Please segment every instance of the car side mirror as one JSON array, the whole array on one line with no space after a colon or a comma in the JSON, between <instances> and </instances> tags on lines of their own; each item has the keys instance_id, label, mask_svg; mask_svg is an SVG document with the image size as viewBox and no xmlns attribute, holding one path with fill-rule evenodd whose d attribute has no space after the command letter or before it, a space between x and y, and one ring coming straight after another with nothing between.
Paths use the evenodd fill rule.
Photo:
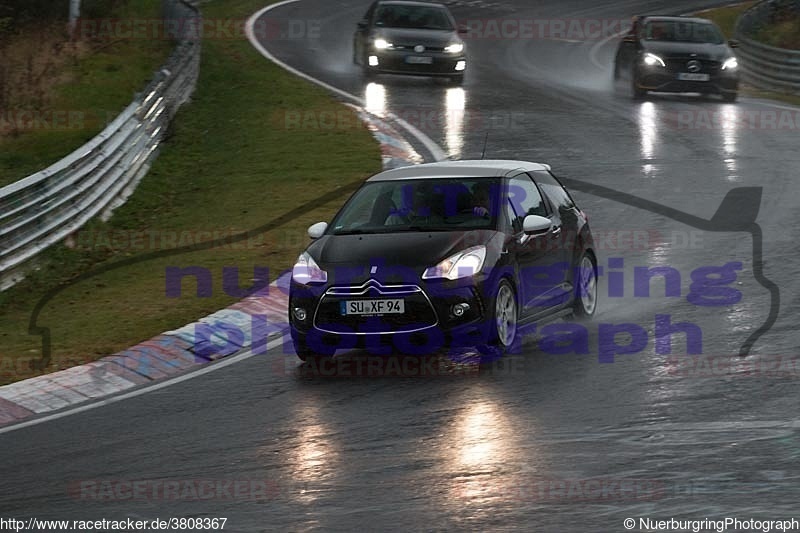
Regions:
<instances>
[{"instance_id":1,"label":"car side mirror","mask_svg":"<svg viewBox=\"0 0 800 533\"><path fill-rule=\"evenodd\" d=\"M459 25L457 29L457 33L460 34L467 34L468 32L468 28L464 26Z\"/></svg>"},{"instance_id":2,"label":"car side mirror","mask_svg":"<svg viewBox=\"0 0 800 533\"><path fill-rule=\"evenodd\" d=\"M308 234L311 239L317 239L323 236L328 226L327 222L319 222L312 225L308 228Z\"/></svg>"},{"instance_id":3,"label":"car side mirror","mask_svg":"<svg viewBox=\"0 0 800 533\"><path fill-rule=\"evenodd\" d=\"M728 41L728 46L731 48L738 48L740 45L739 41L735 39L732 39Z\"/></svg>"},{"instance_id":4,"label":"car side mirror","mask_svg":"<svg viewBox=\"0 0 800 533\"><path fill-rule=\"evenodd\" d=\"M633 34L628 34L623 38L623 42L625 43L634 44L637 42L636 36Z\"/></svg>"},{"instance_id":5,"label":"car side mirror","mask_svg":"<svg viewBox=\"0 0 800 533\"><path fill-rule=\"evenodd\" d=\"M548 218L537 215L527 215L523 222L523 232L527 234L532 234L543 233L549 230L552 226L552 221Z\"/></svg>"},{"instance_id":6,"label":"car side mirror","mask_svg":"<svg viewBox=\"0 0 800 533\"><path fill-rule=\"evenodd\" d=\"M366 20L362 20L357 23L357 28L360 29L365 29L368 27L368 23Z\"/></svg>"}]
</instances>

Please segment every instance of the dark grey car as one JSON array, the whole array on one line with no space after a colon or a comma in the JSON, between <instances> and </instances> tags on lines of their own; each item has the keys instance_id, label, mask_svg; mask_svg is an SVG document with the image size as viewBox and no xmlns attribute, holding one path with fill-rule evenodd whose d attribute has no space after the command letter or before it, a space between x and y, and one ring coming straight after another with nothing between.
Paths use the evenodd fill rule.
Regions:
<instances>
[{"instance_id":1,"label":"dark grey car","mask_svg":"<svg viewBox=\"0 0 800 533\"><path fill-rule=\"evenodd\" d=\"M396 0L379 0L374 2L358 25L354 36L353 61L361 66L365 75L370 76L379 73L388 73L447 77L455 83L462 83L466 67L465 45L459 34L458 26L446 6L434 3Z\"/></svg>"},{"instance_id":2,"label":"dark grey car","mask_svg":"<svg viewBox=\"0 0 800 533\"><path fill-rule=\"evenodd\" d=\"M621 40L615 59L614 74L616 82L629 75L631 93L634 99L642 98L648 91L661 92L697 92L705 94L720 94L725 101L735 101L738 94L739 77L737 60L732 48L736 46L736 41L726 42L721 30L710 20L698 18L657 16L635 17L631 32Z\"/></svg>"}]
</instances>

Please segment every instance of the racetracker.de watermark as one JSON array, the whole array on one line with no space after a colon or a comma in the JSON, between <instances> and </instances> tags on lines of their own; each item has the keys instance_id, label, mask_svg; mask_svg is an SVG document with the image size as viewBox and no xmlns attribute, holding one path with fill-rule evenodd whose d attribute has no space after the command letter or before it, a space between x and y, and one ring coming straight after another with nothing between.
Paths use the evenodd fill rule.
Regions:
<instances>
[{"instance_id":1,"label":"racetracker.de watermark","mask_svg":"<svg viewBox=\"0 0 800 533\"><path fill-rule=\"evenodd\" d=\"M234 229L222 229L172 230L146 229L142 230L100 229L81 229L69 236L64 243L69 247L84 250L107 250L137 252L166 250L175 248L205 244L222 251L239 250L250 250L273 246L276 241L265 233L259 233L242 237L241 231Z\"/></svg>"},{"instance_id":2,"label":"racetracker.de watermark","mask_svg":"<svg viewBox=\"0 0 800 533\"><path fill-rule=\"evenodd\" d=\"M56 110L0 109L0 134L5 134L14 131L56 131L79 130L84 129L87 117L85 112L77 110Z\"/></svg>"},{"instance_id":3,"label":"racetracker.de watermark","mask_svg":"<svg viewBox=\"0 0 800 533\"><path fill-rule=\"evenodd\" d=\"M736 107L728 109L687 109L679 111L669 112L659 117L670 129L703 132L711 131L773 132L800 132L800 111L784 109L749 109Z\"/></svg>"},{"instance_id":4,"label":"racetracker.de watermark","mask_svg":"<svg viewBox=\"0 0 800 533\"><path fill-rule=\"evenodd\" d=\"M198 479L155 479L125 480L93 479L72 481L68 486L68 493L72 498L85 502L121 502L144 501L186 502L203 501L266 501L275 499L280 493L280 486L276 481L268 479Z\"/></svg>"},{"instance_id":5,"label":"racetracker.de watermark","mask_svg":"<svg viewBox=\"0 0 800 533\"><path fill-rule=\"evenodd\" d=\"M506 501L554 503L567 503L578 502L591 503L652 501L660 499L667 495L666 485L662 480L622 478L589 478L585 479L533 479L501 487L489 483L485 488L470 482L460 489L466 497L476 493L499 497Z\"/></svg>"},{"instance_id":6,"label":"racetracker.de watermark","mask_svg":"<svg viewBox=\"0 0 800 533\"><path fill-rule=\"evenodd\" d=\"M189 18L168 19L142 18L112 19L108 18L82 18L77 20L71 33L74 39L98 41L137 40L153 41L158 40L178 40L199 41L203 39L210 40L247 40L248 19L218 18ZM253 35L260 41L293 40L320 40L322 29L322 21L318 19L294 18L295 19L260 17L252 26Z\"/></svg>"},{"instance_id":7,"label":"racetracker.de watermark","mask_svg":"<svg viewBox=\"0 0 800 533\"><path fill-rule=\"evenodd\" d=\"M669 356L666 362L666 368L669 375L687 378L741 377L800 378L800 355L753 355L745 358L738 355L693 355Z\"/></svg>"},{"instance_id":8,"label":"racetracker.de watermark","mask_svg":"<svg viewBox=\"0 0 800 533\"><path fill-rule=\"evenodd\" d=\"M441 109L417 106L413 107L399 107L391 109L393 116L425 132L432 132L456 130L460 132L477 131L497 131L520 130L526 128L532 117L529 113L497 111L490 112L474 109ZM275 127L289 131L303 130L307 131L364 130L364 125L359 116L349 110L343 109L298 109L283 109L273 114L272 122ZM378 114L382 113L382 96L375 93L383 93L385 89L382 84L372 83L367 88L365 110ZM459 87L450 90L460 91Z\"/></svg>"},{"instance_id":9,"label":"racetracker.de watermark","mask_svg":"<svg viewBox=\"0 0 800 533\"><path fill-rule=\"evenodd\" d=\"M464 30L462 37L466 40L546 40L579 42L592 41L599 41L619 35L628 31L631 26L631 20L627 18L616 19L611 18L526 18L506 17L508 18L471 18L459 20L459 24Z\"/></svg>"}]
</instances>

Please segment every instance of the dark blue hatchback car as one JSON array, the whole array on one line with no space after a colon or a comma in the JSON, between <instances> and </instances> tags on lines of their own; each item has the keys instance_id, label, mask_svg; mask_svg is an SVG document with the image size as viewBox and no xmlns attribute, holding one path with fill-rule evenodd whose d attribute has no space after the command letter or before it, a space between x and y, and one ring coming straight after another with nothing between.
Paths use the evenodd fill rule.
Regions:
<instances>
[{"instance_id":1,"label":"dark blue hatchback car","mask_svg":"<svg viewBox=\"0 0 800 533\"><path fill-rule=\"evenodd\" d=\"M595 312L597 299L597 263L587 218L547 165L519 161L483 160L426 164L386 171L369 178L350 198L330 223L320 222L308 228L313 241L294 264L290 288L289 319L296 354L304 360L311 355L331 356L337 349L365 348L372 352L428 353L432 346L473 346L504 350L514 342L519 324L565 314L589 316Z\"/></svg>"}]
</instances>

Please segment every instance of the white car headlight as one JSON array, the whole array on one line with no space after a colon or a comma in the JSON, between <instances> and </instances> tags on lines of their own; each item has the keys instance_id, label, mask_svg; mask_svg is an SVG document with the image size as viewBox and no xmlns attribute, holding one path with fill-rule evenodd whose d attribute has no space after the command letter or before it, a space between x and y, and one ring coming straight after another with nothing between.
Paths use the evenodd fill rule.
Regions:
<instances>
[{"instance_id":1,"label":"white car headlight","mask_svg":"<svg viewBox=\"0 0 800 533\"><path fill-rule=\"evenodd\" d=\"M662 67L665 67L665 63L662 58L654 54L650 53L646 53L643 57L643 61L646 65L651 66L658 64Z\"/></svg>"},{"instance_id":2,"label":"white car headlight","mask_svg":"<svg viewBox=\"0 0 800 533\"><path fill-rule=\"evenodd\" d=\"M463 52L464 48L464 44L462 43L454 43L449 45L444 48L444 51L450 53L454 53L454 54Z\"/></svg>"},{"instance_id":3,"label":"white car headlight","mask_svg":"<svg viewBox=\"0 0 800 533\"><path fill-rule=\"evenodd\" d=\"M292 279L296 282L305 285L312 283L323 283L327 282L327 273L319 267L309 253L303 252L298 258L292 270Z\"/></svg>"},{"instance_id":4,"label":"white car headlight","mask_svg":"<svg viewBox=\"0 0 800 533\"><path fill-rule=\"evenodd\" d=\"M486 254L486 246L480 245L466 249L445 259L435 266L427 268L421 277L424 279L443 279L454 280L472 276L480 272L484 265Z\"/></svg>"},{"instance_id":5,"label":"white car headlight","mask_svg":"<svg viewBox=\"0 0 800 533\"><path fill-rule=\"evenodd\" d=\"M721 68L723 70L732 70L737 68L738 66L738 62L736 57L732 57L725 60Z\"/></svg>"},{"instance_id":6,"label":"white car headlight","mask_svg":"<svg viewBox=\"0 0 800 533\"><path fill-rule=\"evenodd\" d=\"M381 38L378 38L374 40L373 44L375 48L380 50L392 48L392 44L387 41L386 40Z\"/></svg>"}]
</instances>

